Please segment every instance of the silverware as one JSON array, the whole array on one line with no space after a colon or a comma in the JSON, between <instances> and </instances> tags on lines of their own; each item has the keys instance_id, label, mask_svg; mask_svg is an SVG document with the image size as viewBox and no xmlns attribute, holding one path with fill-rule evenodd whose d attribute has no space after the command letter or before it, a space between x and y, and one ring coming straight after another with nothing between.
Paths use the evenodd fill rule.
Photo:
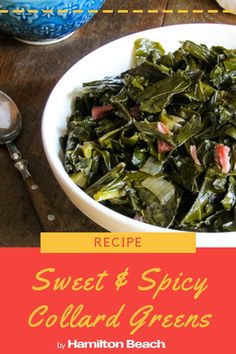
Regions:
<instances>
[{"instance_id":1,"label":"silverware","mask_svg":"<svg viewBox=\"0 0 236 354\"><path fill-rule=\"evenodd\" d=\"M44 196L37 183L35 182L28 169L28 161L22 158L19 150L13 142L18 136L20 133L22 124L21 115L18 108L11 98L4 93L0 91L0 144L5 144L13 161L14 159L16 169L21 173L31 199L33 206L42 226L45 231L65 231L65 227L62 221L56 213L48 204L46 197Z\"/></svg>"}]
</instances>

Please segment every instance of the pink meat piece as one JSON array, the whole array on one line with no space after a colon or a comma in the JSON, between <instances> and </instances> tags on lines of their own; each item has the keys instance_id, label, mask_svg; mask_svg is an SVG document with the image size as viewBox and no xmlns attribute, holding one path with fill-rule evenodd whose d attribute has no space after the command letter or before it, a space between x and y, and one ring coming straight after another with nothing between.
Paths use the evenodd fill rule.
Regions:
<instances>
[{"instance_id":1,"label":"pink meat piece","mask_svg":"<svg viewBox=\"0 0 236 354\"><path fill-rule=\"evenodd\" d=\"M113 110L114 110L114 107L111 105L107 105L103 106L94 106L91 111L92 117L95 120L104 118L107 114L108 113Z\"/></svg>"},{"instance_id":2,"label":"pink meat piece","mask_svg":"<svg viewBox=\"0 0 236 354\"><path fill-rule=\"evenodd\" d=\"M170 130L164 123L160 122L158 122L157 125L157 130L161 133L165 135L173 135L173 134Z\"/></svg>"},{"instance_id":3,"label":"pink meat piece","mask_svg":"<svg viewBox=\"0 0 236 354\"><path fill-rule=\"evenodd\" d=\"M158 140L157 142L158 148L158 152L161 153L168 152L172 150L173 148L174 147L170 144L168 144L168 143L161 140Z\"/></svg>"},{"instance_id":4,"label":"pink meat piece","mask_svg":"<svg viewBox=\"0 0 236 354\"><path fill-rule=\"evenodd\" d=\"M230 157L229 152L230 154L230 148L227 146L223 144L216 144L214 152L214 158L217 165L220 170L224 173L228 173L230 170Z\"/></svg>"},{"instance_id":5,"label":"pink meat piece","mask_svg":"<svg viewBox=\"0 0 236 354\"><path fill-rule=\"evenodd\" d=\"M139 106L135 106L131 108L130 108L129 112L131 116L135 118L139 118L140 116L140 110Z\"/></svg>"},{"instance_id":6,"label":"pink meat piece","mask_svg":"<svg viewBox=\"0 0 236 354\"><path fill-rule=\"evenodd\" d=\"M201 166L201 162L199 160L197 154L197 150L195 145L191 145L190 148L190 154L193 160L196 165Z\"/></svg>"}]
</instances>

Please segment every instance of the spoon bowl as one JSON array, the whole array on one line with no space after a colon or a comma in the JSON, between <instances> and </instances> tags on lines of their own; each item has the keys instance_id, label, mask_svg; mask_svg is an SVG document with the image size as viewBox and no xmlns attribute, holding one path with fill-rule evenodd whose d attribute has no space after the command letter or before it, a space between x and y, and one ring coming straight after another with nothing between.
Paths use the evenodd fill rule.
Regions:
<instances>
[{"instance_id":1,"label":"spoon bowl","mask_svg":"<svg viewBox=\"0 0 236 354\"><path fill-rule=\"evenodd\" d=\"M0 144L6 144L16 139L19 134L20 133L22 124L21 115L18 108L12 99L4 93L0 91Z\"/></svg>"}]
</instances>

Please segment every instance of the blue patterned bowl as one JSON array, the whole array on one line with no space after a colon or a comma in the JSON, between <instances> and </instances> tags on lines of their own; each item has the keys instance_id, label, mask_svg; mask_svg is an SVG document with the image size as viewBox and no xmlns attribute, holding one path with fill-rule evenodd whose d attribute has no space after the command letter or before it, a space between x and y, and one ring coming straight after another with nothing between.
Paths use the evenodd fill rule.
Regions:
<instances>
[{"instance_id":1,"label":"blue patterned bowl","mask_svg":"<svg viewBox=\"0 0 236 354\"><path fill-rule=\"evenodd\" d=\"M93 17L94 13L101 8L105 0L53 0L49 1L35 0L22 1L22 0L8 0L0 2L0 31L12 35L18 39L27 43L34 44L50 44L68 37L78 28L82 26L86 23Z\"/></svg>"}]
</instances>

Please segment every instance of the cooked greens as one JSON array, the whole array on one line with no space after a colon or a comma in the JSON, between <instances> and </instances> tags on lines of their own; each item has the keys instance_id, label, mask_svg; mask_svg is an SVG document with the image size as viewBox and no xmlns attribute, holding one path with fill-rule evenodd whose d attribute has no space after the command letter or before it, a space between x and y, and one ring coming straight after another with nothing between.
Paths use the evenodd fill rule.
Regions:
<instances>
[{"instance_id":1,"label":"cooked greens","mask_svg":"<svg viewBox=\"0 0 236 354\"><path fill-rule=\"evenodd\" d=\"M135 42L136 66L117 77L107 77L103 80L86 83L81 93L75 100L74 111L68 123L67 133L61 140L64 153L64 165L67 172L75 183L97 201L118 212L140 221L163 227L185 230L202 231L236 231L236 51L217 46L211 48L188 41L181 43L181 47L173 53L166 53L160 43L141 38Z\"/></svg>"}]
</instances>

